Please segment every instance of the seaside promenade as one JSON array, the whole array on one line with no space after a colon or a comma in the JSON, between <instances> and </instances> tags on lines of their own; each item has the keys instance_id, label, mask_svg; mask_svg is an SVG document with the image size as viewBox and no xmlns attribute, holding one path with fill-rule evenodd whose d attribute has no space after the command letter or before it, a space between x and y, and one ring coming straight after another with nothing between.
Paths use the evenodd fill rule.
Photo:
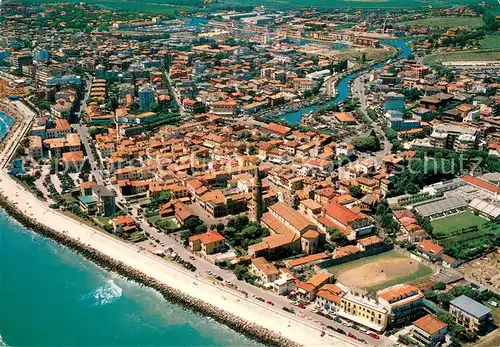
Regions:
<instances>
[{"instance_id":1,"label":"seaside promenade","mask_svg":"<svg viewBox=\"0 0 500 347\"><path fill-rule=\"evenodd\" d=\"M4 168L29 128L34 117L33 113L23 105L15 105L23 114L21 125L5 139L5 145L0 155L0 193L8 197L9 201L25 214L50 228L65 234L105 254L194 298L215 306L246 321L263 327L301 345L316 346L362 346L361 342L327 331L323 334L320 326L308 321L304 321L294 315L282 311L280 307L275 307L253 300L248 299L242 294L216 284L208 280L200 278L164 260L110 235L99 231L70 218L50 208L23 187L5 172Z\"/></svg>"}]
</instances>

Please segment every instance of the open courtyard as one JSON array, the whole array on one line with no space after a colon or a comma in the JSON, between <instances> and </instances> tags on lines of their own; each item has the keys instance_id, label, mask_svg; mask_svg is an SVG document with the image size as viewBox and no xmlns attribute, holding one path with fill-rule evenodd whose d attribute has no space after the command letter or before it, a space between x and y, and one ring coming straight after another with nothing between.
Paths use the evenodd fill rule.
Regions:
<instances>
[{"instance_id":1,"label":"open courtyard","mask_svg":"<svg viewBox=\"0 0 500 347\"><path fill-rule=\"evenodd\" d=\"M428 267L411 258L405 256L394 251L389 251L376 255L330 267L328 270L335 275L338 280L345 285L374 290L382 289L396 284L408 282L432 274L432 270Z\"/></svg>"}]
</instances>

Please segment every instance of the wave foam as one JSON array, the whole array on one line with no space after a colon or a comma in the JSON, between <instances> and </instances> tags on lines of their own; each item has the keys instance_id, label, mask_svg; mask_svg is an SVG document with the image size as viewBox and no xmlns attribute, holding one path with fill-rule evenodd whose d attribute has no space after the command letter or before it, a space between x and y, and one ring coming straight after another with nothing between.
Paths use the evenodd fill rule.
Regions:
<instances>
[{"instance_id":1,"label":"wave foam","mask_svg":"<svg viewBox=\"0 0 500 347\"><path fill-rule=\"evenodd\" d=\"M111 303L117 299L122 296L123 291L121 287L120 287L112 280L107 280L106 284L96 289L92 294L96 301L95 304L101 306Z\"/></svg>"},{"instance_id":2,"label":"wave foam","mask_svg":"<svg viewBox=\"0 0 500 347\"><path fill-rule=\"evenodd\" d=\"M7 343L4 341L2 336L0 334L0 346L3 347L8 347ZM1 2L1 0L0 0L0 4Z\"/></svg>"}]
</instances>

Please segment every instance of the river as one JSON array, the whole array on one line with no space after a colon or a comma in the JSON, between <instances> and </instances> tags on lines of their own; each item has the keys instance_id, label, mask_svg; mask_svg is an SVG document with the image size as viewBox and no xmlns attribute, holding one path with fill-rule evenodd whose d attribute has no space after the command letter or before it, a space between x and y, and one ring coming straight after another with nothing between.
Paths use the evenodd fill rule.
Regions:
<instances>
[{"instance_id":1,"label":"river","mask_svg":"<svg viewBox=\"0 0 500 347\"><path fill-rule=\"evenodd\" d=\"M325 108L331 105L340 103L347 99L350 93L349 82L357 77L362 72L367 70L378 69L384 66L387 63L384 61L367 67L361 71L349 74L339 80L336 86L337 92L337 96L321 105L314 105L306 106L295 111L283 115L282 118L288 122L293 124L299 123L303 115L310 112L318 109ZM383 40L380 42L392 45L394 47L399 50L398 54L395 59L401 59L407 57L413 53L407 44L410 40Z\"/></svg>"}]
</instances>

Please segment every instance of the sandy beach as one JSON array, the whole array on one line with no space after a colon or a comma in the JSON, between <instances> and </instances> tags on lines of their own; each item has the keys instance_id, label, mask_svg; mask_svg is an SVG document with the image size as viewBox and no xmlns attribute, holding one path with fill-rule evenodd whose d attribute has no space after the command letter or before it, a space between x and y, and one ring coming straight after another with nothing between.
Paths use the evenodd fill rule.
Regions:
<instances>
[{"instance_id":1,"label":"sandy beach","mask_svg":"<svg viewBox=\"0 0 500 347\"><path fill-rule=\"evenodd\" d=\"M205 279L201 279L179 267L163 259L144 251L140 252L138 247L87 226L51 209L33 195L2 170L0 174L0 192L9 198L10 202L14 204L27 215L48 227L65 234L109 256L190 296L216 306L251 323L257 324L301 345L316 346L338 346L361 345L360 343L343 336L336 337L329 334L322 336L319 327L300 320L292 314L281 312L281 307L274 308L264 303L245 298L242 294L213 283ZM6 148L1 155L0 161L3 165L15 147L29 122L18 128L15 135L8 138Z\"/></svg>"},{"instance_id":2,"label":"sandy beach","mask_svg":"<svg viewBox=\"0 0 500 347\"><path fill-rule=\"evenodd\" d=\"M39 222L55 230L65 233L99 251L195 298L216 306L248 321L262 326L302 345L314 345L318 346L327 345L339 346L356 345L351 342L328 335L321 337L321 331L314 327L298 320L291 316L279 313L263 304L248 300L241 294L220 286L215 286L210 282L201 279L164 260L146 252L140 254L138 248L73 220L48 208L41 202L21 187L4 172L0 172L0 190L28 216L36 218Z\"/></svg>"}]
</instances>

